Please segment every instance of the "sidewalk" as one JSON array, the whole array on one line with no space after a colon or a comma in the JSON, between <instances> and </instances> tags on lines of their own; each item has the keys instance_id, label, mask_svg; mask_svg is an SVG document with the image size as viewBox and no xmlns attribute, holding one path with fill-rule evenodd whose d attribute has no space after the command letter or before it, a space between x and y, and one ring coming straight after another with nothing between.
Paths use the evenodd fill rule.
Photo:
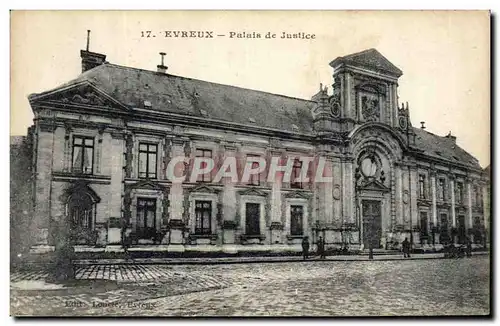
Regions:
<instances>
[{"instance_id":1,"label":"sidewalk","mask_svg":"<svg viewBox=\"0 0 500 326\"><path fill-rule=\"evenodd\" d=\"M370 261L369 257L366 253L361 255L345 255L327 256L326 259L319 259L318 256L312 256L305 261L303 260L302 256L298 256L250 257L229 257L207 258L144 258L122 259L85 259L75 260L74 263L76 266L89 265L160 265L164 264L171 265L201 265L224 264L266 263L292 262L307 262L316 261L320 262L331 261ZM423 254L412 254L411 258L404 258L402 254L378 255L373 256L373 261L408 260L437 259L444 259L444 253L427 253ZM472 256L481 255L489 255L489 252L472 252Z\"/></svg>"}]
</instances>

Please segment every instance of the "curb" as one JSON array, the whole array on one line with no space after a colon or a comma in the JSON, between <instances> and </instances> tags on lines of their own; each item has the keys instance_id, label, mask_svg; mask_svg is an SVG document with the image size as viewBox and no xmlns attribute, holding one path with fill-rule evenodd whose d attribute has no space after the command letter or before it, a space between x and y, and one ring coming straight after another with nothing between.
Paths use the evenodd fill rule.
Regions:
<instances>
[{"instance_id":1,"label":"curb","mask_svg":"<svg viewBox=\"0 0 500 326\"><path fill-rule=\"evenodd\" d=\"M420 256L407 258L404 258L400 255L394 255L383 257L381 255L373 257L381 257L370 260L367 255L362 257L358 255L344 257L360 257L354 259L327 258L325 259L313 258L305 260L300 258L296 259L283 259L251 260L217 260L197 261L189 260L183 261L178 259L169 261L134 261L133 259L126 261L109 262L103 261L93 261L83 262L75 261L73 266L104 265L213 265L236 264L274 263L286 263L295 262L299 263L316 262L356 262L379 261L392 261L415 260L444 259L460 259L458 258L445 258L443 253L438 256L434 255L425 257ZM475 252L472 256L482 256L489 255L489 252Z\"/></svg>"}]
</instances>

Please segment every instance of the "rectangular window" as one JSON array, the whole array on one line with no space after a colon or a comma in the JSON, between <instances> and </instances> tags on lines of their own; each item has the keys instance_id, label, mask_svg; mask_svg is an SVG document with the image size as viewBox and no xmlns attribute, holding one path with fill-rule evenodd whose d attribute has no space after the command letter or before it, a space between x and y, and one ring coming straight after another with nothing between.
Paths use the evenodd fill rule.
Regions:
<instances>
[{"instance_id":1,"label":"rectangular window","mask_svg":"<svg viewBox=\"0 0 500 326\"><path fill-rule=\"evenodd\" d=\"M420 212L420 232L421 236L428 236L428 217L427 212Z\"/></svg>"},{"instance_id":2,"label":"rectangular window","mask_svg":"<svg viewBox=\"0 0 500 326\"><path fill-rule=\"evenodd\" d=\"M290 223L291 229L291 235L303 235L303 206L299 205L293 205L290 207L291 213L291 225Z\"/></svg>"},{"instance_id":3,"label":"rectangular window","mask_svg":"<svg viewBox=\"0 0 500 326\"><path fill-rule=\"evenodd\" d=\"M302 161L298 160L300 159L295 159L294 162L291 175L290 184L291 188L296 188L301 189L304 187L303 186L302 182L298 181L295 181L295 180L300 178L301 171L302 167Z\"/></svg>"},{"instance_id":4,"label":"rectangular window","mask_svg":"<svg viewBox=\"0 0 500 326\"><path fill-rule=\"evenodd\" d=\"M148 198L137 198L137 223L136 227L138 237L142 239L150 239L154 237L156 232L156 199Z\"/></svg>"},{"instance_id":5,"label":"rectangular window","mask_svg":"<svg viewBox=\"0 0 500 326\"><path fill-rule=\"evenodd\" d=\"M206 149L197 149L196 152L196 157L212 158L212 150ZM210 182L211 180L211 174L209 171L209 173L198 175L198 177L197 181L200 182ZM201 170L202 169L206 167L206 163L204 162L202 162L200 166Z\"/></svg>"},{"instance_id":6,"label":"rectangular window","mask_svg":"<svg viewBox=\"0 0 500 326\"><path fill-rule=\"evenodd\" d=\"M440 178L438 182L438 196L440 201L445 201L446 197L446 183L444 178Z\"/></svg>"},{"instance_id":7,"label":"rectangular window","mask_svg":"<svg viewBox=\"0 0 500 326\"><path fill-rule=\"evenodd\" d=\"M246 207L245 218L246 230L245 228L246 235L260 235L260 204L256 203L246 203Z\"/></svg>"},{"instance_id":8,"label":"rectangular window","mask_svg":"<svg viewBox=\"0 0 500 326\"><path fill-rule=\"evenodd\" d=\"M89 174L93 174L93 167L94 145L94 139L90 137L73 136L73 141L72 164L72 171L78 173Z\"/></svg>"},{"instance_id":9,"label":"rectangular window","mask_svg":"<svg viewBox=\"0 0 500 326\"><path fill-rule=\"evenodd\" d=\"M426 197L425 191L426 181L426 176L423 174L419 174L419 197L423 199L427 198Z\"/></svg>"},{"instance_id":10,"label":"rectangular window","mask_svg":"<svg viewBox=\"0 0 500 326\"><path fill-rule=\"evenodd\" d=\"M448 231L448 219L447 214L440 214L440 231L444 233Z\"/></svg>"},{"instance_id":11,"label":"rectangular window","mask_svg":"<svg viewBox=\"0 0 500 326\"><path fill-rule=\"evenodd\" d=\"M250 174L249 177L249 184L251 185L260 186L260 174ZM259 168L259 162L252 162L252 166L251 167L252 169L256 169ZM258 155L250 154L248 154L247 157L259 157Z\"/></svg>"},{"instance_id":12,"label":"rectangular window","mask_svg":"<svg viewBox=\"0 0 500 326\"><path fill-rule=\"evenodd\" d=\"M195 201L195 234L203 235L207 235L211 234L211 230L212 208L212 201Z\"/></svg>"},{"instance_id":13,"label":"rectangular window","mask_svg":"<svg viewBox=\"0 0 500 326\"><path fill-rule=\"evenodd\" d=\"M141 143L139 145L139 178L148 179L156 179L157 163L157 144Z\"/></svg>"},{"instance_id":14,"label":"rectangular window","mask_svg":"<svg viewBox=\"0 0 500 326\"><path fill-rule=\"evenodd\" d=\"M456 201L461 204L463 203L463 183L461 182L457 182L456 189Z\"/></svg>"}]
</instances>

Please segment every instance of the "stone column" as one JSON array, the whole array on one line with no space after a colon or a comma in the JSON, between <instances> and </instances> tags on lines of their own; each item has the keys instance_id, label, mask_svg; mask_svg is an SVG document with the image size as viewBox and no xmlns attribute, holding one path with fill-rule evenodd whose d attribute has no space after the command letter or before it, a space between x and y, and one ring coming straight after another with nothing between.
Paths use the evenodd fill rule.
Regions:
<instances>
[{"instance_id":1,"label":"stone column","mask_svg":"<svg viewBox=\"0 0 500 326\"><path fill-rule=\"evenodd\" d=\"M103 143L102 145L103 139L103 131L104 131L101 127L95 140L95 145L94 147L96 152L95 155L95 162L94 173L97 174L101 174L102 159ZM121 149L119 153L120 153L124 152Z\"/></svg>"},{"instance_id":2,"label":"stone column","mask_svg":"<svg viewBox=\"0 0 500 326\"><path fill-rule=\"evenodd\" d=\"M121 222L124 216L122 216L122 195L124 196L124 168L125 162L123 162L125 147L124 134L121 132L114 132L110 133L106 132L98 137L103 141L100 144L103 148L101 159L103 167L102 172L111 176L111 179L109 187L108 212L108 223L107 244L120 244L122 237L121 231L126 229L121 227ZM123 204L126 204L124 200Z\"/></svg>"},{"instance_id":3,"label":"stone column","mask_svg":"<svg viewBox=\"0 0 500 326\"><path fill-rule=\"evenodd\" d=\"M277 172L271 184L271 217L270 222L281 222L282 211L281 210L281 198L282 178L279 177L279 175L284 175L284 172ZM287 161L286 153L284 151L276 150L270 150L269 153L271 157L280 157L280 161L279 165L286 165ZM269 164L272 162L269 160Z\"/></svg>"},{"instance_id":4,"label":"stone column","mask_svg":"<svg viewBox=\"0 0 500 326\"><path fill-rule=\"evenodd\" d=\"M333 182L332 186L333 200L333 222L336 229L341 228L343 223L342 200L342 176L341 172L342 166L341 159L338 157L333 157Z\"/></svg>"},{"instance_id":5,"label":"stone column","mask_svg":"<svg viewBox=\"0 0 500 326\"><path fill-rule=\"evenodd\" d=\"M480 186L481 192L482 190L483 209L483 213L484 225L486 232L486 243L491 241L490 240L490 225L489 227L490 221L490 214L491 210L490 209L491 205L490 200L490 194L488 190L490 186L491 188L489 181L486 182L486 183Z\"/></svg>"},{"instance_id":6,"label":"stone column","mask_svg":"<svg viewBox=\"0 0 500 326\"><path fill-rule=\"evenodd\" d=\"M236 197L235 185L230 178L223 178L222 182L224 186L222 196L222 211L223 221L222 225L223 231L223 251L233 253L237 252L235 244L235 240L236 216L237 212ZM233 157L236 161L236 154L237 148L235 144L222 143L223 151L223 162L229 157Z\"/></svg>"},{"instance_id":7,"label":"stone column","mask_svg":"<svg viewBox=\"0 0 500 326\"><path fill-rule=\"evenodd\" d=\"M352 75L351 77L350 73L346 72L345 74L344 72L345 80L345 85L344 89L345 99L345 103L344 101L345 107L346 117L354 119L356 119L355 106L353 106L353 100L351 97Z\"/></svg>"},{"instance_id":8,"label":"stone column","mask_svg":"<svg viewBox=\"0 0 500 326\"><path fill-rule=\"evenodd\" d=\"M473 197L472 190L472 185L470 179L468 179L466 180L467 184L467 191L468 199L467 197L468 215L468 228L472 228L473 224L472 209L472 195Z\"/></svg>"},{"instance_id":9,"label":"stone column","mask_svg":"<svg viewBox=\"0 0 500 326\"><path fill-rule=\"evenodd\" d=\"M34 198L33 235L33 243L37 245L47 245L49 240L49 228L51 216L50 213L50 199L52 183L52 168L54 133L57 127L52 121L41 121L38 125L37 150L35 183Z\"/></svg>"},{"instance_id":10,"label":"stone column","mask_svg":"<svg viewBox=\"0 0 500 326\"><path fill-rule=\"evenodd\" d=\"M403 183L402 177L403 179L402 166L403 165L399 164L395 166L396 172L396 204L397 202L396 209L396 224L403 225L404 225L403 191L404 190Z\"/></svg>"},{"instance_id":11,"label":"stone column","mask_svg":"<svg viewBox=\"0 0 500 326\"><path fill-rule=\"evenodd\" d=\"M452 176L448 179L450 179L450 185L451 203L451 209L452 227L455 228L456 226L456 221L455 198L455 183L454 176Z\"/></svg>"},{"instance_id":12,"label":"stone column","mask_svg":"<svg viewBox=\"0 0 500 326\"><path fill-rule=\"evenodd\" d=\"M436 179L436 173L434 172L432 173L431 174L431 183L432 203L432 222L434 226L437 226L437 198Z\"/></svg>"},{"instance_id":13,"label":"stone column","mask_svg":"<svg viewBox=\"0 0 500 326\"><path fill-rule=\"evenodd\" d=\"M397 84L395 83L394 82L391 86L391 104L393 115L393 126L398 127L399 123L398 110Z\"/></svg>"},{"instance_id":14,"label":"stone column","mask_svg":"<svg viewBox=\"0 0 500 326\"><path fill-rule=\"evenodd\" d=\"M411 205L410 210L411 232L413 236L413 244L420 243L419 237L419 233L415 233L413 230L414 226L418 226L418 208L417 204L418 192L418 173L416 165L413 162L410 166L410 186L411 184L410 193L410 203Z\"/></svg>"},{"instance_id":15,"label":"stone column","mask_svg":"<svg viewBox=\"0 0 500 326\"><path fill-rule=\"evenodd\" d=\"M183 231L186 221L184 218L184 211L184 199L183 184L180 182L172 182L171 190L169 195L170 209L169 219L168 223L169 227L169 244L167 248L168 251L183 252L184 250L183 241L184 243L183 235ZM190 140L175 135L171 140L172 144L171 149L171 158L181 157L185 157L185 143ZM186 175L185 167L182 162L176 164L174 171L175 176L179 177L182 175ZM188 222L193 223L193 220Z\"/></svg>"},{"instance_id":16,"label":"stone column","mask_svg":"<svg viewBox=\"0 0 500 326\"><path fill-rule=\"evenodd\" d=\"M326 244L330 244L336 242L334 231L333 216L334 218L333 209L333 186L332 182L323 182L319 184L320 193L319 191L320 213L325 226L324 240ZM333 178L334 181L336 176L333 174L333 157L324 155L325 165L323 177L328 178Z\"/></svg>"},{"instance_id":17,"label":"stone column","mask_svg":"<svg viewBox=\"0 0 500 326\"><path fill-rule=\"evenodd\" d=\"M71 170L72 164L72 160L71 162L72 157L71 152L72 148L71 147L71 126L65 124L64 148L63 169L64 172L68 172Z\"/></svg>"},{"instance_id":18,"label":"stone column","mask_svg":"<svg viewBox=\"0 0 500 326\"><path fill-rule=\"evenodd\" d=\"M351 240L355 243L360 243L362 236L362 230L363 226L362 221L362 217L356 206L360 201L355 192L356 188L355 185L353 157L345 157L341 159L342 183L341 182L342 190L342 211L344 223L349 223L354 224L359 228L359 232L351 232L353 239Z\"/></svg>"}]
</instances>

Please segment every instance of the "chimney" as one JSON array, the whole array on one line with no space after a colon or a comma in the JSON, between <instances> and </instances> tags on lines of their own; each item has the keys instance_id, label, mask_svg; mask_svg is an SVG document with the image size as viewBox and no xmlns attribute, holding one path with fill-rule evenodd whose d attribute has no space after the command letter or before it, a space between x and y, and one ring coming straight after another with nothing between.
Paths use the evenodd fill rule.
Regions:
<instances>
[{"instance_id":1,"label":"chimney","mask_svg":"<svg viewBox=\"0 0 500 326\"><path fill-rule=\"evenodd\" d=\"M104 63L106 58L106 55L89 51L90 35L90 30L87 30L87 41L86 50L81 50L80 52L82 60L82 73L93 68L98 66Z\"/></svg>"},{"instance_id":2,"label":"chimney","mask_svg":"<svg viewBox=\"0 0 500 326\"><path fill-rule=\"evenodd\" d=\"M157 72L162 74L166 74L168 67L164 65L164 56L167 54L163 52L160 52L161 60L161 64L159 65L157 65Z\"/></svg>"},{"instance_id":3,"label":"chimney","mask_svg":"<svg viewBox=\"0 0 500 326\"><path fill-rule=\"evenodd\" d=\"M424 130L426 129L425 125L425 121L421 121L420 124L421 122L421 129Z\"/></svg>"},{"instance_id":4,"label":"chimney","mask_svg":"<svg viewBox=\"0 0 500 326\"><path fill-rule=\"evenodd\" d=\"M451 131L448 133L449 134L444 137L450 139L454 142L455 144L456 142L456 136L452 135L451 132Z\"/></svg>"}]
</instances>

